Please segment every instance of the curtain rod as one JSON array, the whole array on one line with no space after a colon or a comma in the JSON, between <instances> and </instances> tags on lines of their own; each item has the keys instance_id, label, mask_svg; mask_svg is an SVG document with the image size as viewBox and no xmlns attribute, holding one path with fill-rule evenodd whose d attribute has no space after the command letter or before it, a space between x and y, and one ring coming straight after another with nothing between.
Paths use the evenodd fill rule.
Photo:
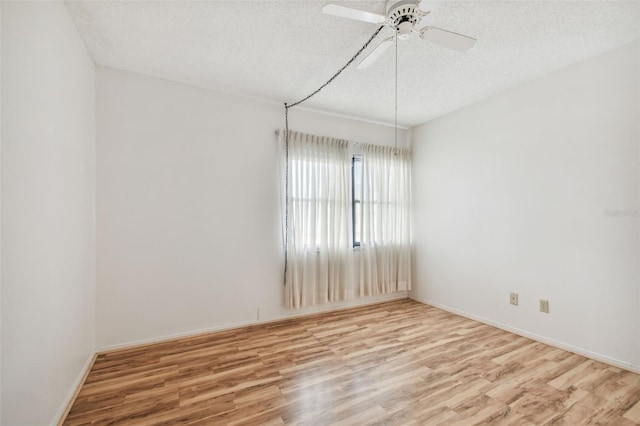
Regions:
<instances>
[{"instance_id":1,"label":"curtain rod","mask_svg":"<svg viewBox=\"0 0 640 426\"><path fill-rule=\"evenodd\" d=\"M410 148L406 147L397 147L382 145L371 144L367 144L360 142L349 141L351 145L358 148L363 146L364 145L369 145L378 146L396 149L397 150L409 150L410 152ZM274 131L275 135L279 135L281 129L277 129Z\"/></svg>"}]
</instances>

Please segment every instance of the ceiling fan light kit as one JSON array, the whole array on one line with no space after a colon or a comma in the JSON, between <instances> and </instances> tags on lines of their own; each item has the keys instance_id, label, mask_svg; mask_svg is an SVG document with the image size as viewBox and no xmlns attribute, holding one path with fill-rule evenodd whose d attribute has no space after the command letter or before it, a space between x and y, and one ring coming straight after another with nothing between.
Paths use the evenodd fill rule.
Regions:
<instances>
[{"instance_id":1,"label":"ceiling fan light kit","mask_svg":"<svg viewBox=\"0 0 640 426\"><path fill-rule=\"evenodd\" d=\"M421 39L455 50L462 51L470 49L476 42L475 38L431 26L416 28L422 23L423 19L436 10L443 1L433 1L425 0L421 2L414 0L388 0L386 7L386 16L374 13L332 4L325 5L322 10L326 14L385 26L395 29L395 35L380 42L357 66L358 69L363 69L368 67L381 57L395 39L402 41L409 39L414 33Z\"/></svg>"}]
</instances>

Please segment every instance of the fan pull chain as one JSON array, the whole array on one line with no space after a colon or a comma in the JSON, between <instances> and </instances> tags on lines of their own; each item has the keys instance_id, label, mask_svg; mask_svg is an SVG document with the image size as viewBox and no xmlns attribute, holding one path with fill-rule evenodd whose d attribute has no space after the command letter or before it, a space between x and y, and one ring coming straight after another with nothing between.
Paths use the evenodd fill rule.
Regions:
<instances>
[{"instance_id":1,"label":"fan pull chain","mask_svg":"<svg viewBox=\"0 0 640 426\"><path fill-rule=\"evenodd\" d=\"M394 146L397 153L398 131L398 126L397 122L398 112L398 35L396 31L395 44L395 99L394 130Z\"/></svg>"},{"instance_id":2,"label":"fan pull chain","mask_svg":"<svg viewBox=\"0 0 640 426\"><path fill-rule=\"evenodd\" d=\"M289 222L289 134L288 113L289 109L302 103L314 96L327 86L345 70L350 64L354 62L369 45L385 26L380 26L372 35L368 40L345 65L338 70L334 75L317 89L307 96L296 102L289 104L284 102L285 116L285 159L286 163L285 170L285 218L284 271L283 285L286 286L286 280L288 268Z\"/></svg>"}]
</instances>

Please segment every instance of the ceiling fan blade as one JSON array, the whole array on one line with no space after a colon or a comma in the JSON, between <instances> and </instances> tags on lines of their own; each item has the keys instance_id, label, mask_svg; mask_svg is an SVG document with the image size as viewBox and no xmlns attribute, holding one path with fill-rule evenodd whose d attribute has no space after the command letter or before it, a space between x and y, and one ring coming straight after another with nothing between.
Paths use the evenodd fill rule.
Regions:
<instances>
[{"instance_id":1,"label":"ceiling fan blade","mask_svg":"<svg viewBox=\"0 0 640 426\"><path fill-rule=\"evenodd\" d=\"M395 37L389 37L381 42L378 46L374 49L357 65L356 69L363 69L368 67L376 61L393 43Z\"/></svg>"},{"instance_id":2,"label":"ceiling fan blade","mask_svg":"<svg viewBox=\"0 0 640 426\"><path fill-rule=\"evenodd\" d=\"M419 5L419 9L424 12L432 12L439 8L445 1L446 0L423 0Z\"/></svg>"},{"instance_id":3,"label":"ceiling fan blade","mask_svg":"<svg viewBox=\"0 0 640 426\"><path fill-rule=\"evenodd\" d=\"M333 4L326 4L322 9L323 13L340 17L366 22L377 24L383 23L386 19L386 16L381 15L373 13L350 8Z\"/></svg>"},{"instance_id":4,"label":"ceiling fan blade","mask_svg":"<svg viewBox=\"0 0 640 426\"><path fill-rule=\"evenodd\" d=\"M449 48L461 51L465 51L473 47L477 40L473 38L438 28L434 27L425 27L421 29L421 37L426 40Z\"/></svg>"}]
</instances>

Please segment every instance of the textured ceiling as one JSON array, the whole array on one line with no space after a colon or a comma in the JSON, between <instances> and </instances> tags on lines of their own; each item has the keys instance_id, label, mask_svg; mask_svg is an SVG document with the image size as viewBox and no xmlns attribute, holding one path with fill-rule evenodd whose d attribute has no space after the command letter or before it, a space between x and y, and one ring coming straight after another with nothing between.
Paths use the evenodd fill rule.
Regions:
<instances>
[{"instance_id":1,"label":"textured ceiling","mask_svg":"<svg viewBox=\"0 0 640 426\"><path fill-rule=\"evenodd\" d=\"M282 1L67 1L66 5L96 63L213 89L280 102L291 102L303 97L323 83L353 55L375 31L378 26L323 14L320 9L328 2L384 14L385 1ZM422 22L477 38L476 46L467 52L454 51L417 39L400 41L398 51L398 121L403 127L419 124L566 65L604 52L638 38L640 25L640 2L604 1L462 1L449 0ZM303 106L388 123L394 122L394 49L390 50L368 69L360 70L350 67L322 92ZM386 27L375 41L380 41L392 33Z\"/></svg>"}]
</instances>

